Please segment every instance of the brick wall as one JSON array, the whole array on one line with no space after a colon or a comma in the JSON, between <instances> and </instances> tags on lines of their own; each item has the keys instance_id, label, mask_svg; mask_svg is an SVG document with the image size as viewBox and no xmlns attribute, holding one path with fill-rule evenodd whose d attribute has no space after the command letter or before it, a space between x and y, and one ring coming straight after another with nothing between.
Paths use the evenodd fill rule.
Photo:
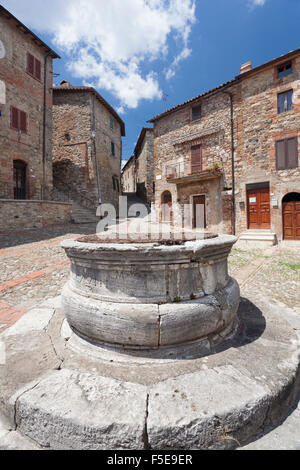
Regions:
<instances>
[{"instance_id":1,"label":"brick wall","mask_svg":"<svg viewBox=\"0 0 300 470\"><path fill-rule=\"evenodd\" d=\"M43 180L43 116L44 86L43 82L44 72L44 62L45 50L32 40L11 22L0 15L0 37L5 49L5 56L0 61L0 82L2 91L0 99L0 108L1 112L0 125L0 198L14 198L13 165L13 160L21 160L27 164L27 197L33 199L40 199ZM52 57L47 58L47 115L46 138L46 179L45 198L51 198L52 183L51 138L52 122ZM27 113L28 117L27 132L21 134L17 131L10 128L10 119L11 105ZM34 78L26 72L27 66L27 52L29 52L39 60L42 66L41 75L41 81Z\"/></svg>"},{"instance_id":2,"label":"brick wall","mask_svg":"<svg viewBox=\"0 0 300 470\"><path fill-rule=\"evenodd\" d=\"M70 222L70 214L72 209L72 205L63 203L58 203L46 201L39 201L3 200L0 200L0 232L6 232L7 230L20 229L40 228L51 225L64 224L62 223Z\"/></svg>"}]
</instances>

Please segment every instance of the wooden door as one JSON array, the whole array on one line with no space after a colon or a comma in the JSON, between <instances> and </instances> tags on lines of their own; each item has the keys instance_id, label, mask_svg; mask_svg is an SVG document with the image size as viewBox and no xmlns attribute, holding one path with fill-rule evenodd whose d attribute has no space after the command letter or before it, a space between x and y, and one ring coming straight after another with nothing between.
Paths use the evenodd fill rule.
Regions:
<instances>
[{"instance_id":1,"label":"wooden door","mask_svg":"<svg viewBox=\"0 0 300 470\"><path fill-rule=\"evenodd\" d=\"M193 196L193 228L206 228L206 214L205 201L205 197L206 196L203 195L199 196Z\"/></svg>"},{"instance_id":2,"label":"wooden door","mask_svg":"<svg viewBox=\"0 0 300 470\"><path fill-rule=\"evenodd\" d=\"M300 201L293 201L289 202L283 202L283 235L284 239L289 240L300 240Z\"/></svg>"},{"instance_id":3,"label":"wooden door","mask_svg":"<svg viewBox=\"0 0 300 470\"><path fill-rule=\"evenodd\" d=\"M258 188L256 189L252 189L247 191L248 208L248 229L270 229L270 197L269 188Z\"/></svg>"}]
</instances>

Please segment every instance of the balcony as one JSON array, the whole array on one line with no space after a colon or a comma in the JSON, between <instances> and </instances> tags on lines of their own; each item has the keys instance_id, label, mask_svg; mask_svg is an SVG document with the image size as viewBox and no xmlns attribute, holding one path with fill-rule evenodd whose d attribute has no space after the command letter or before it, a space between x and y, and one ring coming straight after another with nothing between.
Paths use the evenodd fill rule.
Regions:
<instances>
[{"instance_id":1,"label":"balcony","mask_svg":"<svg viewBox=\"0 0 300 470\"><path fill-rule=\"evenodd\" d=\"M180 184L190 183L191 182L209 180L219 178L222 176L222 168L218 165L214 165L213 167L202 169L202 165L191 165L191 163L179 163L174 165L170 165L166 167L166 178L169 183Z\"/></svg>"}]
</instances>

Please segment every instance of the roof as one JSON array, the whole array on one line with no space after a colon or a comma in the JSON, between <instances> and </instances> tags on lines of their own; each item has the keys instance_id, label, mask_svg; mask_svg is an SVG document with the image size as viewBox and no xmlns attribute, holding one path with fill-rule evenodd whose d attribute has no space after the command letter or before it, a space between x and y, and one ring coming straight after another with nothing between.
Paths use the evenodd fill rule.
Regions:
<instances>
[{"instance_id":1,"label":"roof","mask_svg":"<svg viewBox=\"0 0 300 470\"><path fill-rule=\"evenodd\" d=\"M122 174L124 171L126 167L127 169L127 165L128 167L129 165L133 160L135 157L135 155L132 155L128 160L125 165L124 165L122 169Z\"/></svg>"},{"instance_id":2,"label":"roof","mask_svg":"<svg viewBox=\"0 0 300 470\"><path fill-rule=\"evenodd\" d=\"M147 131L155 132L153 131L155 130L151 127L144 127L141 132L134 150L134 154L138 159L137 155L140 150L145 136Z\"/></svg>"},{"instance_id":3,"label":"roof","mask_svg":"<svg viewBox=\"0 0 300 470\"><path fill-rule=\"evenodd\" d=\"M27 34L31 36L32 40L40 46L46 49L46 50L50 55L53 59L60 59L60 56L54 51L46 44L34 33L19 20L1 5L0 6L0 14L7 18L7 19L12 20L16 23L17 28L19 28L26 36Z\"/></svg>"},{"instance_id":4,"label":"roof","mask_svg":"<svg viewBox=\"0 0 300 470\"><path fill-rule=\"evenodd\" d=\"M53 87L53 92L88 92L93 94L107 109L116 119L119 123L121 127L121 135L125 137L125 125L123 121L109 103L92 87L84 86L75 86L63 84L64 85ZM67 83L69 82L64 82Z\"/></svg>"},{"instance_id":5,"label":"roof","mask_svg":"<svg viewBox=\"0 0 300 470\"><path fill-rule=\"evenodd\" d=\"M153 123L171 113L183 108L188 105L193 103L204 97L208 96L228 87L240 82L244 78L256 73L272 65L279 64L296 56L300 54L300 48L297 49L289 52L289 53L281 55L281 56L249 70L249 71L242 73L238 75L233 79L222 84L217 87L207 91L187 101L169 109L162 113L157 115L147 122Z\"/></svg>"}]
</instances>

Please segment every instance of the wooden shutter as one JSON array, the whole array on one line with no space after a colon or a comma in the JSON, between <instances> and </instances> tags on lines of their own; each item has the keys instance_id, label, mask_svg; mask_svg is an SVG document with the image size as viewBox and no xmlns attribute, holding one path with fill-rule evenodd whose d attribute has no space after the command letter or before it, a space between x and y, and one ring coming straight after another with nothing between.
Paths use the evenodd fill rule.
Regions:
<instances>
[{"instance_id":1,"label":"wooden shutter","mask_svg":"<svg viewBox=\"0 0 300 470\"><path fill-rule=\"evenodd\" d=\"M276 142L276 166L277 170L281 170L286 168L285 157L285 140L281 140Z\"/></svg>"},{"instance_id":2,"label":"wooden shutter","mask_svg":"<svg viewBox=\"0 0 300 470\"><path fill-rule=\"evenodd\" d=\"M19 125L19 129L23 132L26 132L27 130L27 114L25 112L21 111L19 111L20 117Z\"/></svg>"},{"instance_id":3,"label":"wooden shutter","mask_svg":"<svg viewBox=\"0 0 300 470\"><path fill-rule=\"evenodd\" d=\"M286 168L290 169L298 167L298 141L297 136L293 138L287 139L287 164Z\"/></svg>"},{"instance_id":4,"label":"wooden shutter","mask_svg":"<svg viewBox=\"0 0 300 470\"><path fill-rule=\"evenodd\" d=\"M34 60L35 60L33 56L29 53L27 53L27 72L31 74L32 75L34 75Z\"/></svg>"},{"instance_id":5,"label":"wooden shutter","mask_svg":"<svg viewBox=\"0 0 300 470\"><path fill-rule=\"evenodd\" d=\"M39 80L41 80L41 62L39 60L35 59L35 77Z\"/></svg>"},{"instance_id":6,"label":"wooden shutter","mask_svg":"<svg viewBox=\"0 0 300 470\"><path fill-rule=\"evenodd\" d=\"M191 173L194 174L200 172L202 169L202 158L201 145L191 146Z\"/></svg>"},{"instance_id":7,"label":"wooden shutter","mask_svg":"<svg viewBox=\"0 0 300 470\"><path fill-rule=\"evenodd\" d=\"M14 107L11 107L11 127L14 129L19 129L19 116L18 109Z\"/></svg>"}]
</instances>

